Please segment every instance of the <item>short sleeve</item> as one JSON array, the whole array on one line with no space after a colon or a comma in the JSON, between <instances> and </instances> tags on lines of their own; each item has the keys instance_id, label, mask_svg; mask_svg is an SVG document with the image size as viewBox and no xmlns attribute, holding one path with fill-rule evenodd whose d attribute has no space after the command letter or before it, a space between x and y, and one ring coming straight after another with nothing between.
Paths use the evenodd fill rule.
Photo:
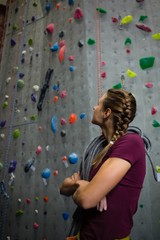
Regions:
<instances>
[{"instance_id":1,"label":"short sleeve","mask_svg":"<svg viewBox=\"0 0 160 240\"><path fill-rule=\"evenodd\" d=\"M120 158L128 161L132 164L131 165L135 164L136 160L137 162L145 152L144 143L142 139L138 134L134 133L127 133L115 142L115 143L112 147L110 155L109 153L109 158L114 157Z\"/></svg>"}]
</instances>

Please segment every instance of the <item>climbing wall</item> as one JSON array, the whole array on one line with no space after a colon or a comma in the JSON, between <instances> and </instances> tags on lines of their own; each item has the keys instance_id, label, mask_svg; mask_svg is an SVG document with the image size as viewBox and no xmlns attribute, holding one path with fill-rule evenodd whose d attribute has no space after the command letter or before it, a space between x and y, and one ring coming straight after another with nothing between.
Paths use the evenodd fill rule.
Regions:
<instances>
[{"instance_id":1,"label":"climbing wall","mask_svg":"<svg viewBox=\"0 0 160 240\"><path fill-rule=\"evenodd\" d=\"M64 197L59 194L59 186L65 177L78 170L85 146L101 131L91 124L92 110L98 99L106 89L113 87L126 89L134 94L137 100L138 109L136 118L133 124L141 128L151 140L152 148L150 154L153 163L155 178L149 160L147 160L147 173L138 208L138 212L135 216L132 236L133 240L159 240L160 232L159 228L160 218L159 202L160 198L160 184L157 180L160 162L159 142L160 112L159 104L160 98L159 92L160 88L158 76L160 67L160 31L159 27L160 19L159 15L160 5L158 0L133 1L125 0L100 1L96 0L80 1L33 1L18 0L13 2L10 1L5 40L0 72L0 178L1 182L0 209L0 240L7 239L27 240L34 239L58 239L63 240L67 234L75 207L71 198Z\"/></svg>"}]
</instances>

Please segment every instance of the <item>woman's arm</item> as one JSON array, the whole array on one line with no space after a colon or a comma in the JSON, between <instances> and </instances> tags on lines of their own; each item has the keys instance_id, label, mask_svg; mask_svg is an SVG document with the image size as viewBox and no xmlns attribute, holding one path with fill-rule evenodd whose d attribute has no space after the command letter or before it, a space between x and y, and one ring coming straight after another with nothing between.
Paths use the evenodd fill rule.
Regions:
<instances>
[{"instance_id":1,"label":"woman's arm","mask_svg":"<svg viewBox=\"0 0 160 240\"><path fill-rule=\"evenodd\" d=\"M73 195L75 191L76 191L79 186L80 185L76 182L80 180L80 176L79 172L77 172L75 173L70 177L68 177L65 179L60 187L60 194L67 196L69 196Z\"/></svg>"},{"instance_id":2,"label":"woman's arm","mask_svg":"<svg viewBox=\"0 0 160 240\"><path fill-rule=\"evenodd\" d=\"M85 209L96 207L97 204L119 183L126 174L132 165L127 161L123 159L119 158L109 158L103 164L97 173L91 181L89 182L82 180L77 181L77 184L79 184L79 186L73 195L73 199L78 206L80 206Z\"/></svg>"}]
</instances>

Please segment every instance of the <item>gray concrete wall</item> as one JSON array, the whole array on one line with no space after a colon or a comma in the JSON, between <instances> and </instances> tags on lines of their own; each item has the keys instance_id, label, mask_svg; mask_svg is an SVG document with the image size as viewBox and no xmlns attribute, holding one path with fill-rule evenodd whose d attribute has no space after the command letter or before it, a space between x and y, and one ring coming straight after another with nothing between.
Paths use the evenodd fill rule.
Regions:
<instances>
[{"instance_id":1,"label":"gray concrete wall","mask_svg":"<svg viewBox=\"0 0 160 240\"><path fill-rule=\"evenodd\" d=\"M153 119L160 121L159 96L159 78L160 61L159 53L160 41L152 39L152 34L159 32L159 25L160 19L159 15L160 3L156 0L146 0L142 5L134 1L125 0L99 1L75 1L74 6L69 6L67 1L60 1L60 8L56 9L57 1L51 1L51 9L47 15L44 1L37 1L37 6L33 6L33 1L20 1L16 0L9 8L9 15L2 61L0 71L0 121L6 120L6 126L0 129L0 134L5 134L5 137L0 139L0 160L4 166L0 174L0 179L6 182L6 191L9 196L9 201L0 194L1 217L0 226L1 232L0 237L5 240L8 235L12 239L64 239L68 230L75 207L71 199L59 195L59 186L63 179L78 169L84 149L91 139L99 133L99 129L90 124L92 109L102 92L121 82L121 74L125 76L124 88L135 94L138 106L137 116L133 123L142 129L148 136L152 143L151 155L154 166L159 165L159 129L152 126ZM147 159L147 173L137 212L135 218L132 236L133 240L159 240L160 230L159 231L160 216L159 203L160 193L159 189L160 185L154 180L151 167ZM43 86L47 69L53 68L54 72L51 78L50 86L46 93L42 111L37 112L37 104L30 101L34 85ZM65 34L63 38L66 43L66 50L64 62L60 63L58 57L58 52L51 52L49 44L59 42L59 34L62 30ZM155 65L151 68L142 71L139 65L139 58L155 56ZM7 185L9 181L8 167L11 160L17 160L17 167L14 173L15 179L11 186ZM79 161L75 164L68 163L67 169L62 161L62 157L74 152L78 155ZM121 27L116 23L112 23L112 17L118 18L130 15L134 18L132 22ZM35 172L24 173L25 162L34 156L36 158L35 165ZM73 18L75 9L78 5L82 8L84 15L83 20L68 22L69 18ZM136 28L140 16L149 16L143 23L153 30L149 33ZM46 187L42 181L41 173L45 168L50 168L51 174ZM25 87L19 91L15 86L19 78L19 73L24 73ZM50 35L44 33L46 26L51 22L55 24L54 33ZM51 129L51 120L54 114L57 119L57 131L55 135ZM57 103L53 103L54 96L60 94L63 90L67 90L67 97L59 98ZM69 115L74 112L77 116L77 121L73 124L69 124ZM126 73L127 68L138 74L135 78L129 78ZM21 133L19 139L13 139L12 134L17 127ZM5 98L5 94L9 96L7 109L2 108ZM96 7L108 10L106 14L100 14L96 11ZM33 39L33 52L29 51L28 39ZM35 152L39 144L44 149L39 156ZM26 50L25 62L21 64L22 50ZM128 37L133 41L128 47L123 44ZM87 42L89 38L94 39L97 43L89 46ZM16 217L15 212L20 209L24 211L22 216ZM158 107L156 115L151 115L152 106ZM54 91L53 86L59 82L59 92ZM80 49L77 44L81 39L85 45ZM16 41L16 45L11 48L10 43L11 38ZM73 54L75 58L74 62L69 62L68 57ZM144 85L148 82L152 82L154 87L148 88ZM13 23L18 25L18 31L12 31ZM61 118L66 119L66 125L62 126L60 122ZM71 65L75 66L75 72L68 71ZM39 229L34 229L33 225L36 221L39 225ZM79 117L83 111L87 117L83 119ZM107 74L106 78L100 78L103 71ZM66 137L61 136L62 129L66 131ZM64 221L63 213L67 213L68 219ZM29 118L33 115L37 115L34 121ZM53 175L54 170L58 170L58 176ZM7 77L11 77L10 83L6 83ZM44 196L48 196L48 202L44 202ZM106 61L106 66L101 66L102 61ZM30 204L25 203L27 198L31 200ZM35 94L38 101L40 91ZM126 53L126 49L130 49L130 54ZM36 21L31 21L34 15ZM49 152L45 149L49 145ZM17 73L14 68L18 67ZM38 197L38 202L34 199ZM21 202L17 201L20 197Z\"/></svg>"}]
</instances>

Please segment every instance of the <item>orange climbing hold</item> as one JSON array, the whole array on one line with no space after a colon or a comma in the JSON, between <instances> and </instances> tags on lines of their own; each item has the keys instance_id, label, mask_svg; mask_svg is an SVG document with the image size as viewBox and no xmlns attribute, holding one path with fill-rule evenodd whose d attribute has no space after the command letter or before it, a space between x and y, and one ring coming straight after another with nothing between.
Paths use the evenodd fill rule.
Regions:
<instances>
[{"instance_id":1,"label":"orange climbing hold","mask_svg":"<svg viewBox=\"0 0 160 240\"><path fill-rule=\"evenodd\" d=\"M64 56L66 48L65 44L64 46L61 47L59 53L59 61L62 62L64 61Z\"/></svg>"},{"instance_id":2,"label":"orange climbing hold","mask_svg":"<svg viewBox=\"0 0 160 240\"><path fill-rule=\"evenodd\" d=\"M43 198L44 202L48 202L49 198L50 197L46 196Z\"/></svg>"},{"instance_id":3,"label":"orange climbing hold","mask_svg":"<svg viewBox=\"0 0 160 240\"><path fill-rule=\"evenodd\" d=\"M77 118L76 114L74 113L73 112L70 116L69 121L70 124L72 124L76 122Z\"/></svg>"},{"instance_id":4,"label":"orange climbing hold","mask_svg":"<svg viewBox=\"0 0 160 240\"><path fill-rule=\"evenodd\" d=\"M58 100L58 96L54 96L53 100L55 104Z\"/></svg>"}]
</instances>

